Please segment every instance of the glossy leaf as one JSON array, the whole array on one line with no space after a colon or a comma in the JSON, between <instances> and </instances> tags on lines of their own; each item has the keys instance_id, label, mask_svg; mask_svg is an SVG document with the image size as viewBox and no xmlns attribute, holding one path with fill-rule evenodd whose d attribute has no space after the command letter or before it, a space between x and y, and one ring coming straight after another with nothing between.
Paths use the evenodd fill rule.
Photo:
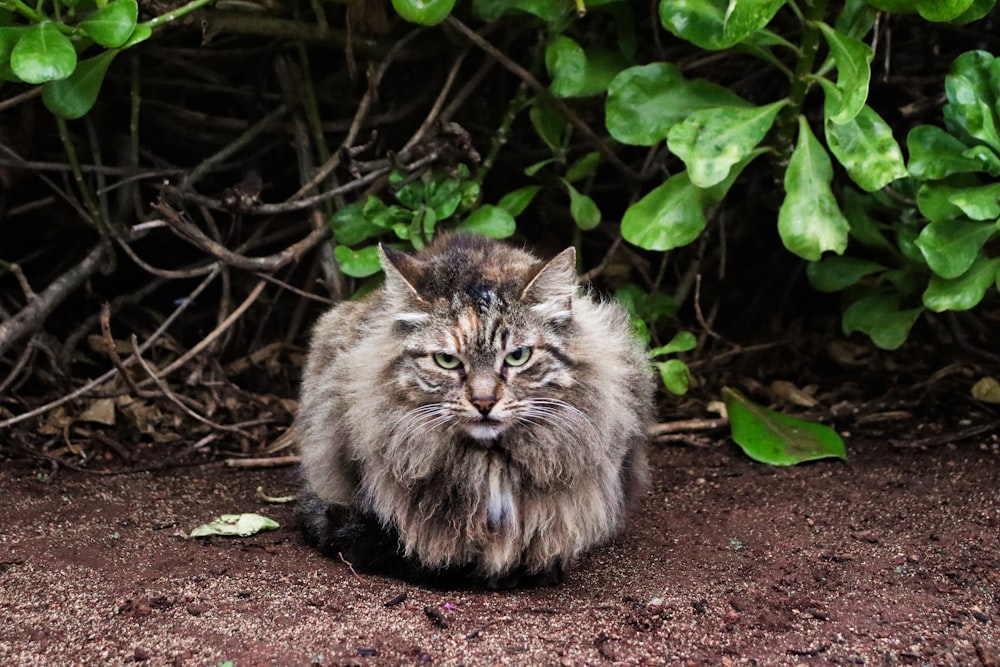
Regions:
<instances>
[{"instance_id":1,"label":"glossy leaf","mask_svg":"<svg viewBox=\"0 0 1000 667\"><path fill-rule=\"evenodd\" d=\"M410 22L427 26L435 25L446 19L456 4L456 0L392 0L393 7L399 16Z\"/></svg>"},{"instance_id":2,"label":"glossy leaf","mask_svg":"<svg viewBox=\"0 0 1000 667\"><path fill-rule=\"evenodd\" d=\"M372 222L365 213L363 204L359 202L341 207L331 218L330 224L334 237L338 244L347 245L355 245L370 238L374 238L384 232L384 228Z\"/></svg>"},{"instance_id":3,"label":"glossy leaf","mask_svg":"<svg viewBox=\"0 0 1000 667\"><path fill-rule=\"evenodd\" d=\"M746 159L763 139L771 127L777 114L786 102L782 101L759 107L713 107L696 111L670 129L668 136L668 148L686 164L691 182L698 187L707 188L720 183L728 177L732 167Z\"/></svg>"},{"instance_id":4,"label":"glossy leaf","mask_svg":"<svg viewBox=\"0 0 1000 667\"><path fill-rule=\"evenodd\" d=\"M558 36L549 43L545 54L546 67L552 80L550 88L553 95L560 97L586 97L606 92L611 81L627 64L619 51L595 49L586 52L575 40L565 36Z\"/></svg>"},{"instance_id":5,"label":"glossy leaf","mask_svg":"<svg viewBox=\"0 0 1000 667\"><path fill-rule=\"evenodd\" d=\"M831 152L844 167L853 181L865 191L873 192L908 174L900 148L893 136L891 127L870 107L865 104L854 117L844 123L826 122L824 126L827 143Z\"/></svg>"},{"instance_id":6,"label":"glossy leaf","mask_svg":"<svg viewBox=\"0 0 1000 667\"><path fill-rule=\"evenodd\" d=\"M554 22L570 11L571 3L552 2L552 0L473 0L472 7L474 13L482 19L488 22L495 21L504 15L511 12L522 12L531 14L547 22Z\"/></svg>"},{"instance_id":7,"label":"glossy leaf","mask_svg":"<svg viewBox=\"0 0 1000 667\"><path fill-rule=\"evenodd\" d=\"M962 211L952 200L953 196L961 191L966 184L961 182L952 184L956 177L952 177L948 182L931 182L922 184L917 193L917 202L920 213L928 220L932 222L937 222L954 219L962 216ZM974 181L968 185L973 188L978 182Z\"/></svg>"},{"instance_id":8,"label":"glossy leaf","mask_svg":"<svg viewBox=\"0 0 1000 667\"><path fill-rule=\"evenodd\" d=\"M589 177L593 175L599 165L600 159L600 154L595 151L585 155L567 168L565 179L570 182L574 183Z\"/></svg>"},{"instance_id":9,"label":"glossy leaf","mask_svg":"<svg viewBox=\"0 0 1000 667\"><path fill-rule=\"evenodd\" d=\"M690 371L686 363L678 359L670 359L664 362L656 362L654 365L660 373L661 380L665 388L672 393L676 395L682 395L686 394L689 388L690 380Z\"/></svg>"},{"instance_id":10,"label":"glossy leaf","mask_svg":"<svg viewBox=\"0 0 1000 667\"><path fill-rule=\"evenodd\" d=\"M677 333L667 344L654 348L649 351L649 357L654 358L670 354L689 351L693 349L697 346L697 339L691 332L683 331Z\"/></svg>"},{"instance_id":11,"label":"glossy leaf","mask_svg":"<svg viewBox=\"0 0 1000 667\"><path fill-rule=\"evenodd\" d=\"M831 251L841 254L847 246L849 225L842 213L830 187L833 175L832 164L825 150L813 134L804 117L799 116L799 137L785 173L784 180L786 195L779 211L778 230L784 244L792 252L811 261L817 261L824 252Z\"/></svg>"},{"instance_id":12,"label":"glossy leaf","mask_svg":"<svg viewBox=\"0 0 1000 667\"><path fill-rule=\"evenodd\" d=\"M659 62L623 70L609 84L605 112L608 131L616 140L629 145L651 146L666 138L671 127L695 111L718 106L749 107L749 103L727 89L703 80L687 80L678 67L670 63Z\"/></svg>"},{"instance_id":13,"label":"glossy leaf","mask_svg":"<svg viewBox=\"0 0 1000 667\"><path fill-rule=\"evenodd\" d=\"M379 272L381 268L377 246L374 245L355 250L343 245L337 245L334 251L335 257L343 273L353 277L366 277Z\"/></svg>"},{"instance_id":14,"label":"glossy leaf","mask_svg":"<svg viewBox=\"0 0 1000 667\"><path fill-rule=\"evenodd\" d=\"M834 430L827 426L798 419L757 405L732 388L724 387L721 393L725 403L731 427L733 439L750 458L763 463L779 466L787 466L824 458L838 458L846 460L846 448L842 439Z\"/></svg>"},{"instance_id":15,"label":"glossy leaf","mask_svg":"<svg viewBox=\"0 0 1000 667\"><path fill-rule=\"evenodd\" d=\"M526 186L512 191L503 196L496 205L507 212L513 217L520 215L530 204L541 189L541 186L534 186Z\"/></svg>"},{"instance_id":16,"label":"glossy leaf","mask_svg":"<svg viewBox=\"0 0 1000 667\"><path fill-rule=\"evenodd\" d=\"M998 129L1000 110L1000 61L985 51L972 51L963 54L954 61L951 71L945 81L945 88L949 103L946 107L946 119L957 125L971 136L987 144L1000 153L1000 135Z\"/></svg>"},{"instance_id":17,"label":"glossy leaf","mask_svg":"<svg viewBox=\"0 0 1000 667\"><path fill-rule=\"evenodd\" d=\"M840 94L839 103L832 113L827 112L827 120L837 124L845 123L851 120L861 111L867 99L871 73L869 65L875 54L868 46L861 42L837 31L821 21L818 26L825 38L837 68L837 88Z\"/></svg>"},{"instance_id":18,"label":"glossy leaf","mask_svg":"<svg viewBox=\"0 0 1000 667\"><path fill-rule=\"evenodd\" d=\"M726 9L723 34L724 40L733 44L743 41L746 37L767 26L780 8L786 4L787 0L730 0Z\"/></svg>"},{"instance_id":19,"label":"glossy leaf","mask_svg":"<svg viewBox=\"0 0 1000 667\"><path fill-rule=\"evenodd\" d=\"M512 213L500 206L487 205L481 206L457 226L455 230L500 239L511 237L516 230L516 222Z\"/></svg>"},{"instance_id":20,"label":"glossy leaf","mask_svg":"<svg viewBox=\"0 0 1000 667\"><path fill-rule=\"evenodd\" d=\"M702 191L691 183L685 171L673 176L629 207L622 218L621 231L625 240L643 249L662 251L686 245L696 239L707 224L703 209Z\"/></svg>"},{"instance_id":21,"label":"glossy leaf","mask_svg":"<svg viewBox=\"0 0 1000 667\"><path fill-rule=\"evenodd\" d=\"M952 22L960 25L979 20L989 14L995 5L995 0L974 0L969 8L963 13L952 20Z\"/></svg>"},{"instance_id":22,"label":"glossy leaf","mask_svg":"<svg viewBox=\"0 0 1000 667\"><path fill-rule=\"evenodd\" d=\"M937 180L958 173L980 172L984 166L981 160L964 154L968 147L963 142L939 127L927 125L912 128L907 137L907 144L909 155L908 171L911 175L922 180Z\"/></svg>"},{"instance_id":23,"label":"glossy leaf","mask_svg":"<svg viewBox=\"0 0 1000 667\"><path fill-rule=\"evenodd\" d=\"M64 35L51 23L42 23L27 29L12 50L10 60L13 73L26 83L37 84L68 78L77 67L77 54L70 39Z\"/></svg>"},{"instance_id":24,"label":"glossy leaf","mask_svg":"<svg viewBox=\"0 0 1000 667\"><path fill-rule=\"evenodd\" d=\"M578 227L584 230L589 230L595 228L601 221L602 215L598 207L591 197L578 191L574 186L564 179L563 183L567 190L570 197L570 212L571 216Z\"/></svg>"},{"instance_id":25,"label":"glossy leaf","mask_svg":"<svg viewBox=\"0 0 1000 667\"><path fill-rule=\"evenodd\" d=\"M748 38L755 32L766 26L778 9L785 3L774 0L660 0L659 13L662 25L673 34L706 50L718 50L728 48Z\"/></svg>"},{"instance_id":26,"label":"glossy leaf","mask_svg":"<svg viewBox=\"0 0 1000 667\"><path fill-rule=\"evenodd\" d=\"M876 262L861 258L846 256L827 256L816 262L809 263L806 268L806 273L811 285L816 289L823 292L835 292L840 291L855 284L866 276L883 271L887 268Z\"/></svg>"},{"instance_id":27,"label":"glossy leaf","mask_svg":"<svg viewBox=\"0 0 1000 667\"><path fill-rule=\"evenodd\" d=\"M138 7L136 0L115 0L95 11L80 22L79 26L82 31L99 45L112 48L122 46L132 35L137 25Z\"/></svg>"},{"instance_id":28,"label":"glossy leaf","mask_svg":"<svg viewBox=\"0 0 1000 667\"><path fill-rule=\"evenodd\" d=\"M43 83L42 96L45 106L53 113L65 119L76 119L82 117L94 106L108 68L118 52L114 50L109 50L94 57L80 62L69 78Z\"/></svg>"},{"instance_id":29,"label":"glossy leaf","mask_svg":"<svg viewBox=\"0 0 1000 667\"><path fill-rule=\"evenodd\" d=\"M934 312L955 311L963 311L973 308L981 302L986 292L998 280L998 268L1000 268L1000 258L989 259L980 255L966 272L959 277L948 279L935 275L931 277L927 288L923 294L923 302L926 307Z\"/></svg>"},{"instance_id":30,"label":"glossy leaf","mask_svg":"<svg viewBox=\"0 0 1000 667\"><path fill-rule=\"evenodd\" d=\"M852 188L845 188L842 193L843 201L843 211L850 224L850 236L865 246L889 251L893 247L874 218L869 214L869 208L873 203L873 198L867 194L863 194Z\"/></svg>"},{"instance_id":31,"label":"glossy leaf","mask_svg":"<svg viewBox=\"0 0 1000 667\"><path fill-rule=\"evenodd\" d=\"M944 279L956 278L967 271L979 255L986 241L999 231L994 224L959 220L947 220L928 224L921 232L916 241L930 268L937 275Z\"/></svg>"},{"instance_id":32,"label":"glossy leaf","mask_svg":"<svg viewBox=\"0 0 1000 667\"><path fill-rule=\"evenodd\" d=\"M922 308L900 309L900 300L898 294L886 290L867 294L853 302L845 311L842 318L842 329L846 335L856 332L861 332L869 336L878 347L888 350L897 349L905 342L913 325L922 312Z\"/></svg>"},{"instance_id":33,"label":"glossy leaf","mask_svg":"<svg viewBox=\"0 0 1000 667\"><path fill-rule=\"evenodd\" d=\"M918 13L925 19L929 21L940 22L950 21L960 17L973 5L973 0L922 0L918 5Z\"/></svg>"},{"instance_id":34,"label":"glossy leaf","mask_svg":"<svg viewBox=\"0 0 1000 667\"><path fill-rule=\"evenodd\" d=\"M962 188L954 192L949 198L952 203L962 211L965 215L974 220L996 220L1000 215L1000 182L986 185Z\"/></svg>"}]
</instances>

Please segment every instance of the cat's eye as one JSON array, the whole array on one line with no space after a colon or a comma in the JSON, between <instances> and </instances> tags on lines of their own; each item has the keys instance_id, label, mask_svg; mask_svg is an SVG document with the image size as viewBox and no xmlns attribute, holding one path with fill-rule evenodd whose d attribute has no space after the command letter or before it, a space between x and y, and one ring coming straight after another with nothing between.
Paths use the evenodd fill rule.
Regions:
<instances>
[{"instance_id":1,"label":"cat's eye","mask_svg":"<svg viewBox=\"0 0 1000 667\"><path fill-rule=\"evenodd\" d=\"M514 367L522 366L530 359L532 352L531 347L519 347L509 353L504 357L504 362L507 366Z\"/></svg>"},{"instance_id":2,"label":"cat's eye","mask_svg":"<svg viewBox=\"0 0 1000 667\"><path fill-rule=\"evenodd\" d=\"M462 363L458 357L444 352L437 352L433 354L433 358L436 364L442 368L449 370L453 370L461 367Z\"/></svg>"}]
</instances>

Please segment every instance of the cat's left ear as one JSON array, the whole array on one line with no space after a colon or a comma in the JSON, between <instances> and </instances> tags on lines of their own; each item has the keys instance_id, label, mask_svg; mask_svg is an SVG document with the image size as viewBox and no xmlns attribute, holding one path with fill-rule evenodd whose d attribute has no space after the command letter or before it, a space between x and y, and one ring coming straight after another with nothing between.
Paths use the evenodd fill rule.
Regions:
<instances>
[{"instance_id":1,"label":"cat's left ear","mask_svg":"<svg viewBox=\"0 0 1000 667\"><path fill-rule=\"evenodd\" d=\"M548 317L559 318L569 318L572 313L572 302L577 290L576 259L575 248L569 247L556 256L541 268L522 291L521 301L527 304L535 311Z\"/></svg>"},{"instance_id":2,"label":"cat's left ear","mask_svg":"<svg viewBox=\"0 0 1000 667\"><path fill-rule=\"evenodd\" d=\"M423 301L415 286L423 270L422 262L402 252L380 243L378 247L381 265L385 273L385 286L388 293L401 301L412 300Z\"/></svg>"}]
</instances>

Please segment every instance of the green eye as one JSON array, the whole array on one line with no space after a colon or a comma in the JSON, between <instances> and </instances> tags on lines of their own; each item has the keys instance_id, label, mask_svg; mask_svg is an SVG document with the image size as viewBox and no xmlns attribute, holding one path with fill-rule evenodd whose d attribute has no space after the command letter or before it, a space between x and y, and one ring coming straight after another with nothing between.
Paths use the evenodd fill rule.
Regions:
<instances>
[{"instance_id":1,"label":"green eye","mask_svg":"<svg viewBox=\"0 0 1000 667\"><path fill-rule=\"evenodd\" d=\"M508 366L513 367L522 366L530 359L532 352L531 348L527 347L519 347L506 355L503 362Z\"/></svg>"},{"instance_id":2,"label":"green eye","mask_svg":"<svg viewBox=\"0 0 1000 667\"><path fill-rule=\"evenodd\" d=\"M453 370L462 366L462 363L458 357L444 352L438 352L433 354L433 358L437 365L448 370Z\"/></svg>"}]
</instances>

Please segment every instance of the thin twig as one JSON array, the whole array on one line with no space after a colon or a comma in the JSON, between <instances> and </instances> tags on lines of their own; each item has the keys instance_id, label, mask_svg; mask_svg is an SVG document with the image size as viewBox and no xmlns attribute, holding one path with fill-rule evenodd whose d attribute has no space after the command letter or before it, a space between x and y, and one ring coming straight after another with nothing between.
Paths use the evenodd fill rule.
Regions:
<instances>
[{"instance_id":1,"label":"thin twig","mask_svg":"<svg viewBox=\"0 0 1000 667\"><path fill-rule=\"evenodd\" d=\"M597 150L617 169L631 181L636 179L635 173L615 154L604 140L596 134L592 128L584 122L560 99L556 97L528 71L510 58L482 36L471 29L453 15L446 18L446 23L457 30L473 43L526 83L543 99L565 117L567 121L592 141Z\"/></svg>"},{"instance_id":2,"label":"thin twig","mask_svg":"<svg viewBox=\"0 0 1000 667\"><path fill-rule=\"evenodd\" d=\"M147 374L150 380L157 386L164 396L190 417L216 430L238 434L248 439L252 439L252 435L235 426L220 424L204 416L187 406L171 391L169 387L145 361L141 354L136 354L135 359ZM133 348L137 347L137 337L133 333L131 337Z\"/></svg>"},{"instance_id":3,"label":"thin twig","mask_svg":"<svg viewBox=\"0 0 1000 667\"><path fill-rule=\"evenodd\" d=\"M21 422L43 414L83 395L110 380L119 372L114 368L92 380L75 390L57 399L38 407L0 422L0 429L8 428ZM178 306L134 353L140 354L150 347L175 320L194 302L197 297L214 279L222 268L217 266L217 270L209 274L192 292L188 297L180 302ZM123 362L126 367L132 364L131 358Z\"/></svg>"},{"instance_id":4,"label":"thin twig","mask_svg":"<svg viewBox=\"0 0 1000 667\"><path fill-rule=\"evenodd\" d=\"M164 378L184 365L208 346L219 336L229 329L256 300L267 284L266 281L260 280L247 297L232 313L201 341L187 352L165 368L157 373L157 377Z\"/></svg>"},{"instance_id":5,"label":"thin twig","mask_svg":"<svg viewBox=\"0 0 1000 667\"><path fill-rule=\"evenodd\" d=\"M304 238L273 255L262 257L247 257L234 252L209 237L197 227L186 220L183 213L175 210L162 201L153 205L161 214L175 232L207 253L233 267L251 271L274 271L293 261L297 261L300 257L329 236L330 232L325 228L315 228Z\"/></svg>"},{"instance_id":6,"label":"thin twig","mask_svg":"<svg viewBox=\"0 0 1000 667\"><path fill-rule=\"evenodd\" d=\"M297 456L280 456L278 457L267 457L243 459L230 458L225 460L225 465L230 468L247 469L258 469L282 467L293 465L297 465L301 461L301 457Z\"/></svg>"},{"instance_id":7,"label":"thin twig","mask_svg":"<svg viewBox=\"0 0 1000 667\"><path fill-rule=\"evenodd\" d=\"M88 279L102 264L110 247L107 242L101 241L95 245L81 261L53 281L39 294L12 317L0 323L0 356L22 337L36 330L46 320L53 310Z\"/></svg>"}]
</instances>

